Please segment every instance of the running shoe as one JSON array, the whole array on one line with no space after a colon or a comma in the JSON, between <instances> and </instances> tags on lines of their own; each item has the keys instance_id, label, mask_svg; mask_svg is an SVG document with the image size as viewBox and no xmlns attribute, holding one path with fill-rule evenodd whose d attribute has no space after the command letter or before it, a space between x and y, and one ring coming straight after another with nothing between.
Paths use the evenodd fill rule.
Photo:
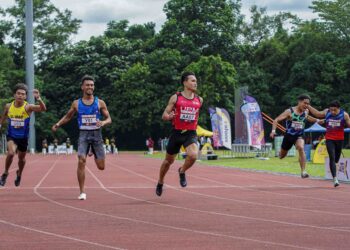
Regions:
<instances>
[{"instance_id":1,"label":"running shoe","mask_svg":"<svg viewBox=\"0 0 350 250\"><path fill-rule=\"evenodd\" d=\"M6 173L2 174L0 181L0 186L5 186L7 177L8 177L8 174L4 174Z\"/></svg>"},{"instance_id":2,"label":"running shoe","mask_svg":"<svg viewBox=\"0 0 350 250\"><path fill-rule=\"evenodd\" d=\"M301 174L301 178L304 178L302 179L307 178L309 177L309 174L305 171L304 170Z\"/></svg>"},{"instance_id":3,"label":"running shoe","mask_svg":"<svg viewBox=\"0 0 350 250\"><path fill-rule=\"evenodd\" d=\"M159 196L161 196L163 191L163 184L157 183L156 190L156 194Z\"/></svg>"},{"instance_id":4,"label":"running shoe","mask_svg":"<svg viewBox=\"0 0 350 250\"><path fill-rule=\"evenodd\" d=\"M187 185L186 177L185 173L182 173L180 172L181 168L178 169L180 182L181 187L186 187Z\"/></svg>"},{"instance_id":5,"label":"running shoe","mask_svg":"<svg viewBox=\"0 0 350 250\"><path fill-rule=\"evenodd\" d=\"M78 198L80 200L86 200L87 196L86 193L81 193Z\"/></svg>"},{"instance_id":6,"label":"running shoe","mask_svg":"<svg viewBox=\"0 0 350 250\"><path fill-rule=\"evenodd\" d=\"M338 179L336 178L334 178L334 187L336 187L340 185Z\"/></svg>"},{"instance_id":7,"label":"running shoe","mask_svg":"<svg viewBox=\"0 0 350 250\"><path fill-rule=\"evenodd\" d=\"M19 176L19 170L17 170L16 173L17 176L14 182L15 186L19 186L21 181L21 176Z\"/></svg>"}]
</instances>

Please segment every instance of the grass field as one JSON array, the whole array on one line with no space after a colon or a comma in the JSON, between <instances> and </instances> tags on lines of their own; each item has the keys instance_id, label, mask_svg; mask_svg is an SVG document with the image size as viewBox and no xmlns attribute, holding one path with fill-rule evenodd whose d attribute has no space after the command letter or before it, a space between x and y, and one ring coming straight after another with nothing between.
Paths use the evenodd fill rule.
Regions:
<instances>
[{"instance_id":1,"label":"grass field","mask_svg":"<svg viewBox=\"0 0 350 250\"><path fill-rule=\"evenodd\" d=\"M220 160L220 156L223 153L219 150L214 152L219 155L219 160L205 160L199 161L203 164L215 166L221 166L237 168L248 169L263 171L273 172L277 173L300 174L300 169L298 159L298 157L286 157L285 159L281 160L273 155L273 156L265 160L263 160L256 158L221 158ZM307 170L310 175L316 177L324 177L325 173L324 168L324 164L314 164L311 162L307 162ZM146 155L146 157L164 158L164 153L157 152L153 155ZM346 157L350 157L350 150L343 150L344 156Z\"/></svg>"}]
</instances>

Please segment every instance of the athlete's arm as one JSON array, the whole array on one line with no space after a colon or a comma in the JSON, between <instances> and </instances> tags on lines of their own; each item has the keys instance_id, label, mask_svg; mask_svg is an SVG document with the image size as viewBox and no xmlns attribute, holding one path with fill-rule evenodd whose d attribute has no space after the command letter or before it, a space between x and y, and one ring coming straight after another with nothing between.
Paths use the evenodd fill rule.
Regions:
<instances>
[{"instance_id":1,"label":"athlete's arm","mask_svg":"<svg viewBox=\"0 0 350 250\"><path fill-rule=\"evenodd\" d=\"M306 118L306 120L312 123L320 123L320 121L320 120L309 115L307 115ZM324 121L322 120L321 120L322 123Z\"/></svg>"},{"instance_id":2,"label":"athlete's arm","mask_svg":"<svg viewBox=\"0 0 350 250\"><path fill-rule=\"evenodd\" d=\"M326 109L322 111L320 111L316 109L310 105L309 104L308 108L311 114L317 118L325 118L326 114L328 111L328 109Z\"/></svg>"},{"instance_id":3,"label":"athlete's arm","mask_svg":"<svg viewBox=\"0 0 350 250\"><path fill-rule=\"evenodd\" d=\"M344 116L345 122L347 127L350 128L350 118L348 113L346 112L344 112Z\"/></svg>"},{"instance_id":4,"label":"athlete's arm","mask_svg":"<svg viewBox=\"0 0 350 250\"><path fill-rule=\"evenodd\" d=\"M162 118L163 120L168 121L172 120L174 118L175 114L173 110L177 100L177 96L175 93L169 100L168 104L165 109L163 113Z\"/></svg>"},{"instance_id":5,"label":"athlete's arm","mask_svg":"<svg viewBox=\"0 0 350 250\"><path fill-rule=\"evenodd\" d=\"M42 112L47 110L45 103L41 99L39 91L36 89L33 90L33 95L36 101L38 101L39 105L30 104L26 106L26 110L28 113L35 112Z\"/></svg>"},{"instance_id":6,"label":"athlete's arm","mask_svg":"<svg viewBox=\"0 0 350 250\"><path fill-rule=\"evenodd\" d=\"M291 116L291 112L290 109L288 109L286 110L276 118L274 119L272 127L272 132L270 133L270 137L273 138L274 138L274 137L276 133L276 129L279 122L284 120L290 117Z\"/></svg>"},{"instance_id":7,"label":"athlete's arm","mask_svg":"<svg viewBox=\"0 0 350 250\"><path fill-rule=\"evenodd\" d=\"M201 104L203 104L203 99L204 98L200 97L199 96Z\"/></svg>"},{"instance_id":8,"label":"athlete's arm","mask_svg":"<svg viewBox=\"0 0 350 250\"><path fill-rule=\"evenodd\" d=\"M55 132L56 132L59 127L71 120L74 115L77 111L77 108L78 102L76 99L72 104L70 109L69 110L66 114L66 115L61 118L54 126L53 124L52 131Z\"/></svg>"},{"instance_id":9,"label":"athlete's arm","mask_svg":"<svg viewBox=\"0 0 350 250\"><path fill-rule=\"evenodd\" d=\"M5 119L6 120L8 116L8 111L10 107L11 104L9 102L7 105L6 103L3 114L0 119L0 130L2 126L2 125Z\"/></svg>"},{"instance_id":10,"label":"athlete's arm","mask_svg":"<svg viewBox=\"0 0 350 250\"><path fill-rule=\"evenodd\" d=\"M103 127L104 126L112 123L112 118L111 120L110 114L104 101L103 100L99 100L99 102L100 110L105 119L106 120L100 121L98 121L96 125L99 127Z\"/></svg>"}]
</instances>

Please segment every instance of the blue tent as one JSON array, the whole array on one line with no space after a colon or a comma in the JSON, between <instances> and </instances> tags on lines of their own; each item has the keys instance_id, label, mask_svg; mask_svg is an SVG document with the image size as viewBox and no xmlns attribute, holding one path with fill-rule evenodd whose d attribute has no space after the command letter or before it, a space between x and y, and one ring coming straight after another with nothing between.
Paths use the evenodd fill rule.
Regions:
<instances>
[{"instance_id":1,"label":"blue tent","mask_svg":"<svg viewBox=\"0 0 350 250\"><path fill-rule=\"evenodd\" d=\"M304 130L304 132L311 132L309 133L316 132L326 132L326 128L323 127L317 123L314 123L312 126Z\"/></svg>"},{"instance_id":2,"label":"blue tent","mask_svg":"<svg viewBox=\"0 0 350 250\"><path fill-rule=\"evenodd\" d=\"M304 130L304 132L311 133L315 132L324 133L326 132L326 128L323 127L317 123L314 123L312 126ZM350 128L346 128L345 127L344 132L348 133L350 132Z\"/></svg>"}]
</instances>

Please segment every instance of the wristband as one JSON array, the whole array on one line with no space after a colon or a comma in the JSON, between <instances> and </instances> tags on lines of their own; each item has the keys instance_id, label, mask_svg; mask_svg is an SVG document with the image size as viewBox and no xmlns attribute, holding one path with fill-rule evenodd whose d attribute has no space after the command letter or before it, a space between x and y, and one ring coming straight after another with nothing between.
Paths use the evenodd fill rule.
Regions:
<instances>
[{"instance_id":1,"label":"wristband","mask_svg":"<svg viewBox=\"0 0 350 250\"><path fill-rule=\"evenodd\" d=\"M273 132L275 135L276 131L277 130L272 130L272 134Z\"/></svg>"},{"instance_id":2,"label":"wristband","mask_svg":"<svg viewBox=\"0 0 350 250\"><path fill-rule=\"evenodd\" d=\"M317 118L315 123L318 123L319 122L319 118L318 120Z\"/></svg>"}]
</instances>

